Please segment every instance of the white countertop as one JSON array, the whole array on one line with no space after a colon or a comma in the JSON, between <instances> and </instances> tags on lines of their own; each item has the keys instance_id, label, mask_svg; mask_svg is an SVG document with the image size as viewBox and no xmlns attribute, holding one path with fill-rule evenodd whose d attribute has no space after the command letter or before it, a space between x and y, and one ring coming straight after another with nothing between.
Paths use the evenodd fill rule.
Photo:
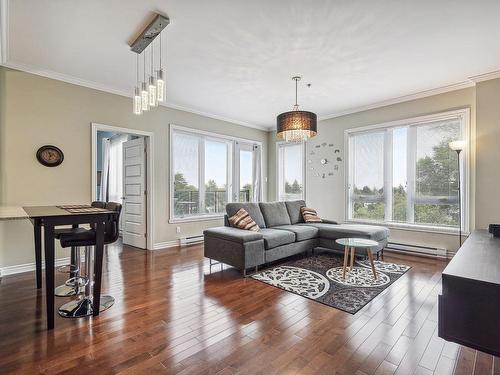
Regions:
<instances>
[{"instance_id":1,"label":"white countertop","mask_svg":"<svg viewBox=\"0 0 500 375\"><path fill-rule=\"evenodd\" d=\"M28 217L27 213L26 213L22 207L18 206L0 206L0 221L14 220L18 220L27 219Z\"/></svg>"}]
</instances>

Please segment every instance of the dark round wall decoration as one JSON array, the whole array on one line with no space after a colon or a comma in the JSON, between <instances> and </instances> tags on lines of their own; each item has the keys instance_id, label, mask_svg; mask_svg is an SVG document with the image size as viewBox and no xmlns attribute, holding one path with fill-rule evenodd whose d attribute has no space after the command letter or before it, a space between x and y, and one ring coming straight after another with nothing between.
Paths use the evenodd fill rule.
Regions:
<instances>
[{"instance_id":1,"label":"dark round wall decoration","mask_svg":"<svg viewBox=\"0 0 500 375\"><path fill-rule=\"evenodd\" d=\"M59 165L63 162L64 158L64 154L58 147L51 145L46 145L41 147L37 151L36 156L38 161L43 165L49 167L55 167Z\"/></svg>"}]
</instances>

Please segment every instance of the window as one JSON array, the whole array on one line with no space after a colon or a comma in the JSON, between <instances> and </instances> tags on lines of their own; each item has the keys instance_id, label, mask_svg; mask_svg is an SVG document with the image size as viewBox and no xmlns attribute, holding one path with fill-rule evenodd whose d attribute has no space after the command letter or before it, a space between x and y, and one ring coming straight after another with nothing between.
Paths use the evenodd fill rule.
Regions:
<instances>
[{"instance_id":1,"label":"window","mask_svg":"<svg viewBox=\"0 0 500 375\"><path fill-rule=\"evenodd\" d=\"M239 169L240 173L239 182L239 202L252 202L253 188L252 180L253 176L253 150L240 149L239 158Z\"/></svg>"},{"instance_id":2,"label":"window","mask_svg":"<svg viewBox=\"0 0 500 375\"><path fill-rule=\"evenodd\" d=\"M235 201L253 201L254 181L253 175L255 168L253 168L254 152L260 152L261 148L256 145L238 140L205 132L198 131L171 125L171 188L170 219L174 221L192 220L222 216L225 212L225 207L228 202Z\"/></svg>"},{"instance_id":3,"label":"window","mask_svg":"<svg viewBox=\"0 0 500 375\"><path fill-rule=\"evenodd\" d=\"M282 201L287 200L296 200L304 198L304 184L305 180L304 176L305 144L301 143L283 143L277 143L278 149L278 155L277 159L278 169L277 167L278 175L278 200Z\"/></svg>"},{"instance_id":4,"label":"window","mask_svg":"<svg viewBox=\"0 0 500 375\"><path fill-rule=\"evenodd\" d=\"M459 197L457 154L448 147L450 141L467 138L468 109L406 120L384 125L347 131L348 163L347 169L348 191L347 220L383 222L404 225L449 228L459 227L459 199L464 203L464 194ZM461 153L462 194L464 191L467 154L467 150Z\"/></svg>"}]
</instances>

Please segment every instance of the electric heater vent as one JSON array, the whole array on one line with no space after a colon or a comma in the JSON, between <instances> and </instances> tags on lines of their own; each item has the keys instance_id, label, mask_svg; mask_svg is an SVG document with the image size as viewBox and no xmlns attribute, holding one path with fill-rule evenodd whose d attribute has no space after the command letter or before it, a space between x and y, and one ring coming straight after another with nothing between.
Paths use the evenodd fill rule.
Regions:
<instances>
[{"instance_id":1,"label":"electric heater vent","mask_svg":"<svg viewBox=\"0 0 500 375\"><path fill-rule=\"evenodd\" d=\"M197 235L195 236L183 237L179 239L179 242L181 246L183 246L200 243L204 241L204 239L203 235Z\"/></svg>"},{"instance_id":2,"label":"electric heater vent","mask_svg":"<svg viewBox=\"0 0 500 375\"><path fill-rule=\"evenodd\" d=\"M444 258L451 258L454 254L454 252L451 252L444 248L430 247L415 245L389 242L385 249L392 251L403 253L411 253L433 257Z\"/></svg>"}]
</instances>

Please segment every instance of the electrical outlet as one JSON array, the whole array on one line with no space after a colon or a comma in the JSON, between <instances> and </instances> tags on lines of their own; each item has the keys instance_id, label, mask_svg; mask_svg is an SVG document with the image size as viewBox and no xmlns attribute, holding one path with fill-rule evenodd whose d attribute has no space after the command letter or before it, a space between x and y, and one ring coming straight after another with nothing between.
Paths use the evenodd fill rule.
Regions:
<instances>
[{"instance_id":1,"label":"electrical outlet","mask_svg":"<svg viewBox=\"0 0 500 375\"><path fill-rule=\"evenodd\" d=\"M181 233L181 227L179 226L176 227L176 232L177 234Z\"/></svg>"}]
</instances>

